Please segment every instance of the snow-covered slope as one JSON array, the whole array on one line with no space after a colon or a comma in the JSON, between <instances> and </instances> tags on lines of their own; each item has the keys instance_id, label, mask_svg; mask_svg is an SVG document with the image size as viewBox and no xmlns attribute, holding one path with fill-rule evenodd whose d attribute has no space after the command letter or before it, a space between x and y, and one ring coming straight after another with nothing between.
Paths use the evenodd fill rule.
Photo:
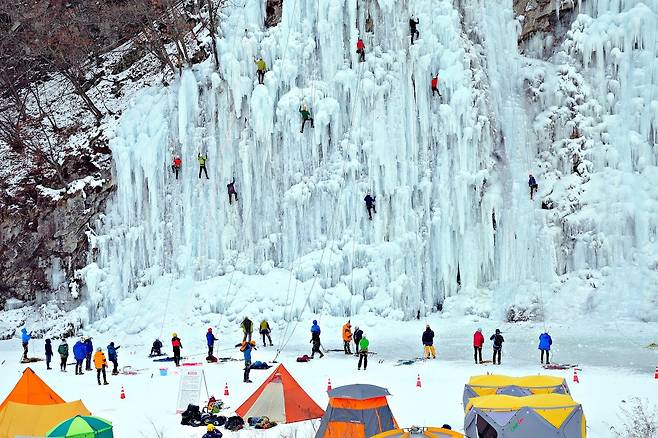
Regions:
<instances>
[{"instance_id":1,"label":"snow-covered slope","mask_svg":"<svg viewBox=\"0 0 658 438\"><path fill-rule=\"evenodd\" d=\"M211 59L183 73L178 81L168 88L146 88L123 115L109 142L115 159L117 195L89 237L95 249L90 265L78 274L85 279L92 320L114 312L119 302L140 286L166 294L195 290L192 281L211 279L229 273L229 290L219 290L205 302L214 309L237 317L240 312L257 312L264 298L284 307L293 301L296 314L308 308L317 313L345 314L372 312L392 318L411 318L447 306L459 312L489 317L566 318L583 312L607 312L656 320L656 152L653 149L658 136L657 3L582 2L581 13L554 56L546 62L519 55L511 1L414 1L286 0L281 25L264 30L264 2L249 0L223 9L219 42L220 72L214 72ZM288 284L257 282L263 287L241 291L239 299L229 295L236 269L247 276L268 275L275 266L290 272ZM298 107L305 102L314 114L315 128L301 133ZM254 57L263 56L269 68L264 85L257 85ZM207 154L210 180L197 178L196 153ZM366 192L377 196L377 215L369 222L363 201ZM410 46L408 20L412 15L419 17L420 40ZM527 173L539 177L540 192L533 202L528 198ZM180 154L184 162L180 179L175 179L169 166L172 154ZM432 97L429 83L433 73L440 73L443 98ZM235 176L239 202L229 205L225 185ZM366 45L366 63L358 63L356 38L363 37ZM554 210L541 210L542 199L553 202ZM364 31L369 15L374 22L373 32ZM572 174L572 153L580 160ZM168 292L162 290L163 278L170 283Z\"/></svg>"}]
</instances>

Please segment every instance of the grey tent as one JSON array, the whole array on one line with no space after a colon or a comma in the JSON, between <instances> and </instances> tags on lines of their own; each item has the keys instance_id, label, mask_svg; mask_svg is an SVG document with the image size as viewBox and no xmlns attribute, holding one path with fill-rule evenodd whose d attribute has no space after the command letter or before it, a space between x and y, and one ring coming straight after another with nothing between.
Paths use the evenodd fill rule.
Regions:
<instances>
[{"instance_id":1,"label":"grey tent","mask_svg":"<svg viewBox=\"0 0 658 438\"><path fill-rule=\"evenodd\" d=\"M477 375L470 378L468 383L464 386L463 401L463 405L465 409L471 398L498 394L503 395L518 396L516 397L540 394L570 394L566 381L563 377L541 375L521 377L513 377L502 375Z\"/></svg>"}]
</instances>

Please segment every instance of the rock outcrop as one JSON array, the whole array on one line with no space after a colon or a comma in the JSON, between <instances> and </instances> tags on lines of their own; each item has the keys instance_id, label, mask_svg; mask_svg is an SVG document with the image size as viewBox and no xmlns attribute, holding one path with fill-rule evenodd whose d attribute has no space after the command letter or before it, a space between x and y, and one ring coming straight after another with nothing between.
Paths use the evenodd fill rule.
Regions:
<instances>
[{"instance_id":1,"label":"rock outcrop","mask_svg":"<svg viewBox=\"0 0 658 438\"><path fill-rule=\"evenodd\" d=\"M522 29L518 40L525 41L538 32L553 32L558 22L559 15L567 14L574 10L575 5L573 0L557 0L559 3L559 11L556 10L556 0L514 0L513 6L516 17L523 17L522 22Z\"/></svg>"}]
</instances>

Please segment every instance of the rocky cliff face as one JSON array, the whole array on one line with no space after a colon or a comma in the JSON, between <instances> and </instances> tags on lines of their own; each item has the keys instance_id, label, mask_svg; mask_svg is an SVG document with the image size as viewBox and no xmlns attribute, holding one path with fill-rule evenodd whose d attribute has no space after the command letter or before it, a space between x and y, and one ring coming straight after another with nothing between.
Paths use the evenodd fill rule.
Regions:
<instances>
[{"instance_id":1,"label":"rocky cliff face","mask_svg":"<svg viewBox=\"0 0 658 438\"><path fill-rule=\"evenodd\" d=\"M514 0L513 5L514 11L517 17L521 18L522 28L519 37L519 41L522 42L527 40L539 32L543 33L554 32L559 21L560 15L564 16L571 13L574 9L574 0L557 0L559 4L559 11L557 10L555 0Z\"/></svg>"}]
</instances>

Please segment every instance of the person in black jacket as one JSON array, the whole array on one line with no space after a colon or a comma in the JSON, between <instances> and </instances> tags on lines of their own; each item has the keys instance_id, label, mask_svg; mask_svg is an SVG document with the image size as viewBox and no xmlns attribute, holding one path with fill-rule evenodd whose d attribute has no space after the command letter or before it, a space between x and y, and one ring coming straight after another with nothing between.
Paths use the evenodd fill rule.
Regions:
<instances>
[{"instance_id":1,"label":"person in black jacket","mask_svg":"<svg viewBox=\"0 0 658 438\"><path fill-rule=\"evenodd\" d=\"M355 344L355 353L358 354L359 352L359 344L361 339L363 335L363 332L357 325L353 334L353 340Z\"/></svg>"},{"instance_id":2,"label":"person in black jacket","mask_svg":"<svg viewBox=\"0 0 658 438\"><path fill-rule=\"evenodd\" d=\"M419 32L417 29L417 25L419 24L419 20L416 18L412 17L409 19L409 23L411 38L411 43L413 46L414 40L414 35L417 40L419 37Z\"/></svg>"},{"instance_id":3,"label":"person in black jacket","mask_svg":"<svg viewBox=\"0 0 658 438\"><path fill-rule=\"evenodd\" d=\"M376 197L369 194L367 194L364 199L368 213L369 217L369 220L372 220L372 213L378 213L376 212L375 203L375 199Z\"/></svg>"},{"instance_id":4,"label":"person in black jacket","mask_svg":"<svg viewBox=\"0 0 658 438\"><path fill-rule=\"evenodd\" d=\"M53 354L52 345L51 346L51 341L49 338L45 340L45 352L46 360L47 370L51 370L51 369L50 365Z\"/></svg>"},{"instance_id":5,"label":"person in black jacket","mask_svg":"<svg viewBox=\"0 0 658 438\"><path fill-rule=\"evenodd\" d=\"M431 354L432 359L436 359L436 350L433 344L434 334L429 325L427 325L425 330L422 335L422 341L424 348L424 358L429 359Z\"/></svg>"},{"instance_id":6,"label":"person in black jacket","mask_svg":"<svg viewBox=\"0 0 658 438\"><path fill-rule=\"evenodd\" d=\"M162 354L161 350L163 346L162 342L158 339L157 339L153 342L151 352L148 357L158 356L162 355Z\"/></svg>"},{"instance_id":7,"label":"person in black jacket","mask_svg":"<svg viewBox=\"0 0 658 438\"><path fill-rule=\"evenodd\" d=\"M504 340L500 330L496 329L494 334L490 338L493 342L493 364L501 365L501 359L502 347ZM498 361L496 363L496 357Z\"/></svg>"}]
</instances>

